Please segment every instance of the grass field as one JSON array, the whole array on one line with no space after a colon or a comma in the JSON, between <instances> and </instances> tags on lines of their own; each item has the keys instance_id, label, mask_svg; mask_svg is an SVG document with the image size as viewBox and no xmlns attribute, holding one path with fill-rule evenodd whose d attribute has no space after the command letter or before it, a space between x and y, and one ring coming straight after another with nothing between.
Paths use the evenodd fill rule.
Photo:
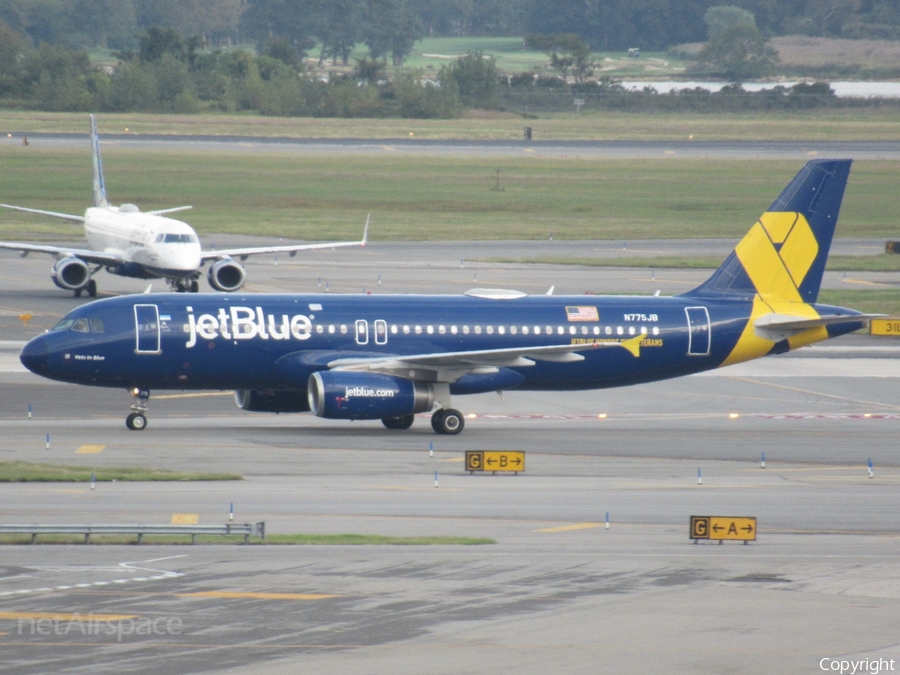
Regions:
<instances>
[{"instance_id":1,"label":"grass field","mask_svg":"<svg viewBox=\"0 0 900 675\"><path fill-rule=\"evenodd\" d=\"M586 113L546 113L527 119L513 113L473 111L468 118L445 120L288 118L225 114L172 115L103 113L97 117L101 135L115 133L193 135L229 135L263 137L322 138L364 138L385 139L408 138L410 133L420 139L522 140L524 126L533 127L533 140L690 140L765 140L769 141L856 140L900 140L900 105L880 108L836 109L782 113L723 113L719 114L590 112ZM88 122L86 113L59 113L0 110L0 140L2 144L21 145L21 135L47 132L88 134Z\"/></svg>"},{"instance_id":2,"label":"grass field","mask_svg":"<svg viewBox=\"0 0 900 675\"><path fill-rule=\"evenodd\" d=\"M32 463L19 461L0 461L0 482L89 482L93 474L95 482L124 481L201 481L242 480L240 474L216 473L178 472L174 471L138 468L99 468L93 469L89 467Z\"/></svg>"},{"instance_id":3,"label":"grass field","mask_svg":"<svg viewBox=\"0 0 900 675\"><path fill-rule=\"evenodd\" d=\"M133 202L147 210L192 203L194 210L179 215L202 234L231 233L313 240L358 238L367 213L372 213L372 240L462 240L545 239L628 239L718 237L740 238L801 166L797 161L707 160L590 160L529 155L498 159L384 155L352 157L310 154L134 151L108 146L104 152L108 194L114 203ZM56 150L0 144L0 201L66 213L82 213L90 197L90 158L88 149ZM896 164L882 161L860 161L854 166L837 235L900 238L900 204L895 200ZM7 211L0 213L0 239L81 239L80 226ZM502 191L492 190L500 168Z\"/></svg>"},{"instance_id":4,"label":"grass field","mask_svg":"<svg viewBox=\"0 0 900 675\"><path fill-rule=\"evenodd\" d=\"M818 299L820 303L852 308L865 313L882 313L894 317L900 317L900 295L896 290L890 289L858 290L827 289L821 291Z\"/></svg>"},{"instance_id":5,"label":"grass field","mask_svg":"<svg viewBox=\"0 0 900 675\"><path fill-rule=\"evenodd\" d=\"M579 265L593 267L625 267L649 269L716 269L722 262L723 258L707 257L687 257L665 256L643 257L587 258L565 258L548 256L524 259L498 258L474 259L481 262L529 264L550 264ZM900 272L900 255L881 254L869 256L830 255L828 259L826 269L836 271Z\"/></svg>"}]
</instances>

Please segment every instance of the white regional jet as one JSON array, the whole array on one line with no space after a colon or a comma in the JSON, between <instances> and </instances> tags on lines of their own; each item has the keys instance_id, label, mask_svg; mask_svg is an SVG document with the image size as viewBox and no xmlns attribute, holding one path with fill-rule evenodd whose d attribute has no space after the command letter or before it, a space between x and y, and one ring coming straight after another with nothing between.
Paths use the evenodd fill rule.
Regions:
<instances>
[{"instance_id":1,"label":"white regional jet","mask_svg":"<svg viewBox=\"0 0 900 675\"><path fill-rule=\"evenodd\" d=\"M97 295L97 285L92 276L103 267L112 274L142 279L164 278L175 290L197 292L201 267L208 261L213 261L207 275L210 286L219 291L234 292L242 287L246 278L245 268L233 258L243 261L250 255L269 253L288 253L293 257L297 251L352 246L366 246L369 218L361 241L228 249L203 252L196 232L186 223L162 215L191 208L186 206L142 212L134 204L111 205L107 202L95 117L91 115L91 138L93 153L93 205L80 216L2 204L2 207L84 223L85 235L92 248L88 250L47 245L6 242L0 242L0 248L19 250L23 256L35 252L52 254L57 260L52 269L52 280L60 288L73 291L77 298L85 290L91 298Z\"/></svg>"}]
</instances>

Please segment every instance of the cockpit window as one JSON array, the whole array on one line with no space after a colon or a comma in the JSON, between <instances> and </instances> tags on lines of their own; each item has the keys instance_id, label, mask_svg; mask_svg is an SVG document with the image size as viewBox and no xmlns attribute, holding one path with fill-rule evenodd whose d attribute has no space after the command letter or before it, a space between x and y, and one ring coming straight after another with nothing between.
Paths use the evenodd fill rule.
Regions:
<instances>
[{"instance_id":1,"label":"cockpit window","mask_svg":"<svg viewBox=\"0 0 900 675\"><path fill-rule=\"evenodd\" d=\"M71 319L62 319L58 324L51 329L53 331L62 331L66 330L70 328L75 321Z\"/></svg>"},{"instance_id":2,"label":"cockpit window","mask_svg":"<svg viewBox=\"0 0 900 675\"><path fill-rule=\"evenodd\" d=\"M78 332L87 333L90 331L88 319L84 318L79 319L75 320L71 328L74 331Z\"/></svg>"},{"instance_id":3,"label":"cockpit window","mask_svg":"<svg viewBox=\"0 0 900 675\"><path fill-rule=\"evenodd\" d=\"M166 234L158 234L155 241L158 243L195 243L196 240L194 236L190 234L177 234L170 233Z\"/></svg>"},{"instance_id":4,"label":"cockpit window","mask_svg":"<svg viewBox=\"0 0 900 675\"><path fill-rule=\"evenodd\" d=\"M88 321L90 321L90 328L93 333L104 333L104 327L103 322L99 319L92 318Z\"/></svg>"}]
</instances>

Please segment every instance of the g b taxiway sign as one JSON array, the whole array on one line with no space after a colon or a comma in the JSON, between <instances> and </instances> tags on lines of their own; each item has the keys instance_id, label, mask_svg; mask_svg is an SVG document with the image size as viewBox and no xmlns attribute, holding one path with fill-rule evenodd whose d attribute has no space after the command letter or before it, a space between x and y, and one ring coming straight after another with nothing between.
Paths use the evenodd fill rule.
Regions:
<instances>
[{"instance_id":1,"label":"g b taxiway sign","mask_svg":"<svg viewBox=\"0 0 900 675\"><path fill-rule=\"evenodd\" d=\"M706 539L723 541L724 540L755 541L757 529L755 517L694 516L690 516L690 538L694 540Z\"/></svg>"},{"instance_id":2,"label":"g b taxiway sign","mask_svg":"<svg viewBox=\"0 0 900 675\"><path fill-rule=\"evenodd\" d=\"M525 451L465 451L465 467L470 473L487 471L494 472L525 472Z\"/></svg>"}]
</instances>

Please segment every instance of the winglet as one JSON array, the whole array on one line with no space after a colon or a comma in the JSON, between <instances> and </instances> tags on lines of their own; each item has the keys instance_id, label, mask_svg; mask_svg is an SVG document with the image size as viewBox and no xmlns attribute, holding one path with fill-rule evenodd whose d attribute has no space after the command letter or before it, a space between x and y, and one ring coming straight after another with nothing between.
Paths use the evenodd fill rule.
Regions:
<instances>
[{"instance_id":1,"label":"winglet","mask_svg":"<svg viewBox=\"0 0 900 675\"><path fill-rule=\"evenodd\" d=\"M366 246L368 239L368 232L370 221L370 215L372 214L367 214L367 218L364 230L364 234L361 242L361 246Z\"/></svg>"},{"instance_id":2,"label":"winglet","mask_svg":"<svg viewBox=\"0 0 900 675\"><path fill-rule=\"evenodd\" d=\"M101 157L100 158L99 142L95 117L92 113L90 116L91 128L91 137L93 161L93 203L94 207L108 207L109 204L106 196Z\"/></svg>"},{"instance_id":3,"label":"winglet","mask_svg":"<svg viewBox=\"0 0 900 675\"><path fill-rule=\"evenodd\" d=\"M620 342L620 346L625 348L627 350L636 358L640 358L640 347L645 335L638 335L633 338Z\"/></svg>"},{"instance_id":4,"label":"winglet","mask_svg":"<svg viewBox=\"0 0 900 675\"><path fill-rule=\"evenodd\" d=\"M552 285L546 293L547 296L552 296L554 292L555 288L555 285Z\"/></svg>"}]
</instances>

